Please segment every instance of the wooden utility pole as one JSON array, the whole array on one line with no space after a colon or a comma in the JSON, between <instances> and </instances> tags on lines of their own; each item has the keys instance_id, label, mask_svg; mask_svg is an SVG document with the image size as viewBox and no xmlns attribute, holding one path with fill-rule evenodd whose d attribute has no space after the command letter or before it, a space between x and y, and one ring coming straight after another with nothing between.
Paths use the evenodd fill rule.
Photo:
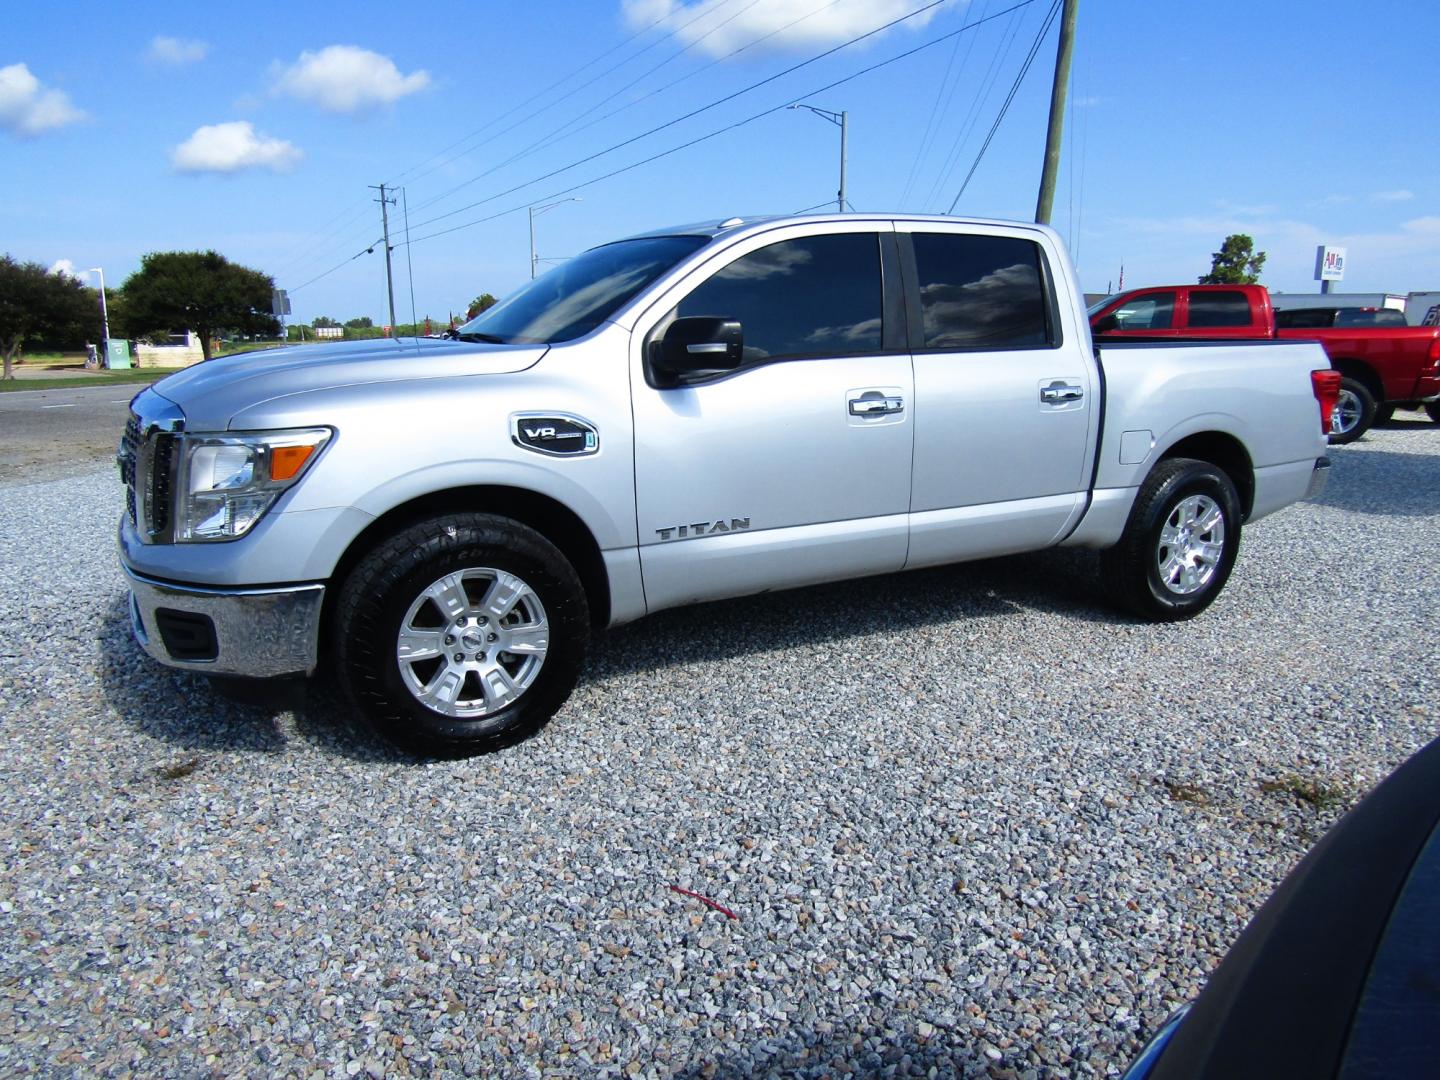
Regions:
<instances>
[{"instance_id":1,"label":"wooden utility pole","mask_svg":"<svg viewBox=\"0 0 1440 1080\"><path fill-rule=\"evenodd\" d=\"M394 303L391 249L388 227L388 206L397 201L393 195L386 197L386 184L370 185L379 191L379 202L382 209L382 226L386 268L390 333L394 335L396 331L396 320Z\"/></svg>"},{"instance_id":2,"label":"wooden utility pole","mask_svg":"<svg viewBox=\"0 0 1440 1080\"><path fill-rule=\"evenodd\" d=\"M1050 224L1060 157L1065 113L1070 75L1078 0L1063 0L1057 55L1052 92L1044 162L1035 218L1037 223Z\"/></svg>"}]
</instances>

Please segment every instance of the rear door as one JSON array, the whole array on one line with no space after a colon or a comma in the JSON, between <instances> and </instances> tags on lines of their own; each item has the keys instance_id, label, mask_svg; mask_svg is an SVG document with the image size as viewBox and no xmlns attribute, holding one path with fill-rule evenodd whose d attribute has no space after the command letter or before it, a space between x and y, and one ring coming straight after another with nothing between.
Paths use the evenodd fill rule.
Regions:
<instances>
[{"instance_id":1,"label":"rear door","mask_svg":"<svg viewBox=\"0 0 1440 1080\"><path fill-rule=\"evenodd\" d=\"M1088 342L1067 287L1060 288L1058 251L1038 229L1033 238L983 226L918 222L897 224L910 318L916 398L910 551L907 564L913 567L1038 548L1062 538L1082 511L1092 464L1100 395Z\"/></svg>"},{"instance_id":2,"label":"rear door","mask_svg":"<svg viewBox=\"0 0 1440 1080\"><path fill-rule=\"evenodd\" d=\"M1267 322L1262 312L1257 308L1258 300L1252 302L1253 293L1240 289L1206 289L1190 288L1185 291L1182 319L1188 336L1211 338L1253 338L1265 335Z\"/></svg>"},{"instance_id":3,"label":"rear door","mask_svg":"<svg viewBox=\"0 0 1440 1080\"><path fill-rule=\"evenodd\" d=\"M893 225L860 220L785 227L741 240L666 292L637 322L632 357L637 515L644 586L648 609L896 570L905 564L910 487L913 381L905 334ZM745 360L742 368L674 387L657 386L645 354L673 318L704 315L737 319L743 328Z\"/></svg>"}]
</instances>

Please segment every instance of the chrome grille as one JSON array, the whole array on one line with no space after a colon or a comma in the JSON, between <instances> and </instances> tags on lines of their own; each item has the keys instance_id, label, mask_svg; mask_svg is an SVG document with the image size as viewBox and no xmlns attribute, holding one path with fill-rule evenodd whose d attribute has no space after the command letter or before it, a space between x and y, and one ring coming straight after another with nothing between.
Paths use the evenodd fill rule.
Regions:
<instances>
[{"instance_id":1,"label":"chrome grille","mask_svg":"<svg viewBox=\"0 0 1440 1080\"><path fill-rule=\"evenodd\" d=\"M117 460L121 479L126 489L126 510L128 518L132 525L137 524L136 479L136 466L140 440L140 422L138 417L132 412L125 428L118 451Z\"/></svg>"},{"instance_id":2,"label":"chrome grille","mask_svg":"<svg viewBox=\"0 0 1440 1080\"><path fill-rule=\"evenodd\" d=\"M126 489L126 513L142 543L169 543L172 539L172 494L177 463L178 433L184 429L184 418L178 406L149 389L137 396L118 449L117 460L121 479Z\"/></svg>"}]
</instances>

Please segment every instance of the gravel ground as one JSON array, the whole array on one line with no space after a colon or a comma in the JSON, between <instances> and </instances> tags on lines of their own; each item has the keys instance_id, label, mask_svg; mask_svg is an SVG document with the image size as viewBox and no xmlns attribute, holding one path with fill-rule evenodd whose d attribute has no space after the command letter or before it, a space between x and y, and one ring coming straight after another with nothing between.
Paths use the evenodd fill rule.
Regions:
<instances>
[{"instance_id":1,"label":"gravel ground","mask_svg":"<svg viewBox=\"0 0 1440 1080\"><path fill-rule=\"evenodd\" d=\"M143 658L129 641L112 536L121 496L110 469L0 491L0 1074L398 1076L1113 1075L1170 1009L1193 994L1259 902L1341 811L1436 733L1440 431L1399 423L1335 454L1334 480L1323 499L1249 528L1235 578L1212 611L1187 625L1145 626L1109 614L1091 579L1092 555L1055 552L670 612L604 637L574 698L541 736L499 755L457 763L418 763L392 755L318 691L292 712L240 706ZM670 886L712 897L733 919Z\"/></svg>"}]
</instances>

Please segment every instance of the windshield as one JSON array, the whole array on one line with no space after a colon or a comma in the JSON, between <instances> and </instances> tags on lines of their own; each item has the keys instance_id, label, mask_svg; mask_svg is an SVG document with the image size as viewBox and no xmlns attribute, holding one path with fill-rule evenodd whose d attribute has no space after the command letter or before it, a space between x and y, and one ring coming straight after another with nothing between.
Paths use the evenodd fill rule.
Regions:
<instances>
[{"instance_id":1,"label":"windshield","mask_svg":"<svg viewBox=\"0 0 1440 1080\"><path fill-rule=\"evenodd\" d=\"M594 248L554 268L458 328L460 338L498 343L551 344L572 340L590 332L646 286L709 240L700 236L665 236L623 241Z\"/></svg>"}]
</instances>

